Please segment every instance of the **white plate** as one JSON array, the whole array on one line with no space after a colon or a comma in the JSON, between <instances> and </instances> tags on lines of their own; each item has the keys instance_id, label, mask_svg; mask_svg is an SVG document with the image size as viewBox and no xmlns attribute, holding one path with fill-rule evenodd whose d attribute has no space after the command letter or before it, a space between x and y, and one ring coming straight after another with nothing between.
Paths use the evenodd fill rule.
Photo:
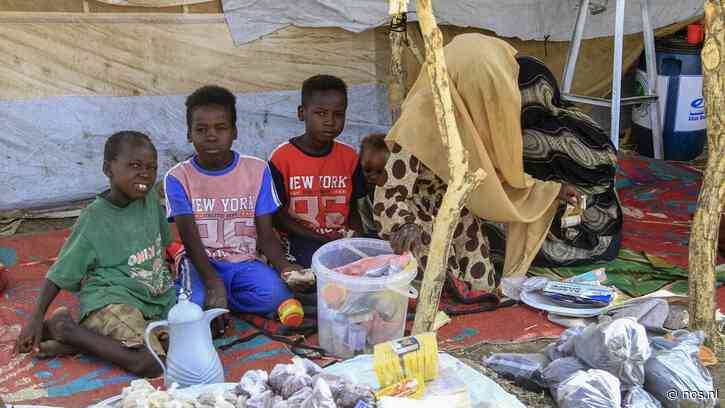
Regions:
<instances>
[{"instance_id":1,"label":"white plate","mask_svg":"<svg viewBox=\"0 0 725 408\"><path fill-rule=\"evenodd\" d=\"M558 315L572 317L593 317L601 315L606 311L607 307L595 308L573 308L562 306L552 301L552 300L540 293L535 291L528 292L522 291L521 296L521 301L530 306L537 309L547 311Z\"/></svg>"},{"instance_id":2,"label":"white plate","mask_svg":"<svg viewBox=\"0 0 725 408\"><path fill-rule=\"evenodd\" d=\"M225 391L229 389L233 389L238 383L218 383L216 384L210 384L190 386L190 387L178 389L172 392L172 396L177 397L181 397L194 399L203 393L209 391L215 392L216 391ZM89 407L91 408L110 407L121 407L120 403L122 399L121 394L102 401Z\"/></svg>"}]
</instances>

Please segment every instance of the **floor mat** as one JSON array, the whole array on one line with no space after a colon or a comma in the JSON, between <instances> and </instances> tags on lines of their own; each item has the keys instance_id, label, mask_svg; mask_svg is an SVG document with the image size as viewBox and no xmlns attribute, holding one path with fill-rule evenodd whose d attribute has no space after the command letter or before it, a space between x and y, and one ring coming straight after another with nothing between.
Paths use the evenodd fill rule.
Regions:
<instances>
[{"instance_id":1,"label":"floor mat","mask_svg":"<svg viewBox=\"0 0 725 408\"><path fill-rule=\"evenodd\" d=\"M624 234L623 247L633 251L643 252L663 259L670 264L687 268L688 252L689 236L692 217L696 208L701 179L701 172L681 164L651 159L639 156L620 156L617 178L617 187L624 214Z\"/></svg>"},{"instance_id":2,"label":"floor mat","mask_svg":"<svg viewBox=\"0 0 725 408\"><path fill-rule=\"evenodd\" d=\"M0 298L0 393L6 402L21 402L62 406L81 406L116 394L134 377L98 359L84 355L50 360L39 360L26 356L12 356L12 344L37 299L43 278L68 233L68 230L0 239L0 245L6 257L12 257L14 264L10 269L11 286ZM674 265L686 267L690 220L694 210L699 186L699 173L682 166L640 158L623 158L620 163L618 184L625 212L624 247L636 252L644 252L661 258ZM449 351L483 342L507 342L557 336L563 328L548 321L544 313L521 305L486 312L457 316L439 331L440 349ZM233 327L225 337L215 342L220 348L228 380L235 381L248 369L271 369L276 363L289 361L291 354L286 344L259 335L244 343L238 340L256 332L252 326L235 318ZM53 308L63 305L77 311L77 297L63 292L54 303ZM718 291L719 306L725 307L725 287ZM311 344L317 344L316 335L306 339Z\"/></svg>"},{"instance_id":3,"label":"floor mat","mask_svg":"<svg viewBox=\"0 0 725 408\"><path fill-rule=\"evenodd\" d=\"M99 359L84 355L43 360L24 355L14 356L12 352L13 343L19 332L22 324L27 320L37 299L42 282L53 257L59 250L69 230L0 239L0 246L14 252L17 259L15 266L9 269L10 285L0 298L0 394L5 402L28 402L66 407L80 407L116 394L135 377ZM285 344L273 341L263 336L258 336L249 341L225 347L221 354L228 380L238 380L247 369L261 369L270 370L275 364L288 361L292 355ZM251 325L236 319L225 337L214 341L218 347L233 343L238 339L256 331ZM74 311L78 310L77 297L63 290L51 307L66 306ZM157 379L154 384L160 385L161 381Z\"/></svg>"},{"instance_id":4,"label":"floor mat","mask_svg":"<svg viewBox=\"0 0 725 408\"><path fill-rule=\"evenodd\" d=\"M117 394L135 377L99 359L84 355L43 360L24 355L14 356L12 352L13 343L24 323L28 318L37 299L46 272L69 233L65 230L37 234L16 236L0 239L0 247L13 254L16 259L15 265L9 269L10 286L0 297L0 394L5 402L43 404L68 407L83 406ZM563 330L558 326L547 321L542 313L524 306L515 306L488 312L453 317L453 321L439 331L440 349L449 351L483 342L499 342L522 341L532 338L556 336ZM289 344L271 340L261 334L246 341L239 341L255 333L256 328L234 316L233 325L224 338L214 341L220 351L228 380L236 382L247 369L270 369L277 363L288 362L292 355ZM77 312L77 297L63 290L50 308L65 306ZM305 344L318 345L317 336L313 334L305 339ZM154 383L160 385L158 378Z\"/></svg>"}]
</instances>

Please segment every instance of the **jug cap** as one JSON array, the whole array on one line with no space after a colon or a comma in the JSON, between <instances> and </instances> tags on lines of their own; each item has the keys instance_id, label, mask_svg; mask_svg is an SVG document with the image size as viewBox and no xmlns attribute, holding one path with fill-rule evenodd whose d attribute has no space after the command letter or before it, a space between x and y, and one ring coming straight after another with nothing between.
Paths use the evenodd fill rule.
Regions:
<instances>
[{"instance_id":1,"label":"jug cap","mask_svg":"<svg viewBox=\"0 0 725 408\"><path fill-rule=\"evenodd\" d=\"M190 301L188 295L182 292L178 297L178 303L172 307L168 314L168 323L171 324L186 323L200 320L204 317L204 313L200 306Z\"/></svg>"}]
</instances>

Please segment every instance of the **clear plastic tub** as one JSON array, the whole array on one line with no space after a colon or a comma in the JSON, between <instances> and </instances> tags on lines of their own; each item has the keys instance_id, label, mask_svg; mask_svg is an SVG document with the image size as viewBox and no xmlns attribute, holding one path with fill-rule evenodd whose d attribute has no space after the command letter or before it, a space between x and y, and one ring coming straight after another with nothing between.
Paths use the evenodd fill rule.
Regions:
<instances>
[{"instance_id":1,"label":"clear plastic tub","mask_svg":"<svg viewBox=\"0 0 725 408\"><path fill-rule=\"evenodd\" d=\"M339 273L333 270L364 258L363 254L371 257L394 253L388 243L377 239L351 238L338 240L324 245L312 257L312 267L317 279L319 341L322 348L332 354L343 358L347 358L360 353L371 353L373 345L402 337L404 332L409 298L417 298L417 292L409 285L416 275L417 268L405 268L401 271L387 276L378 277L350 276Z\"/></svg>"}]
</instances>

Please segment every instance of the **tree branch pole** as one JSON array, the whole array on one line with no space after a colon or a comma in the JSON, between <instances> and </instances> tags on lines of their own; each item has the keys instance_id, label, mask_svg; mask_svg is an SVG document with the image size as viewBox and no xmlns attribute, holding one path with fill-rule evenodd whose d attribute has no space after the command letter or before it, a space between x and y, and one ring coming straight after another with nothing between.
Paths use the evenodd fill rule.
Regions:
<instances>
[{"instance_id":1,"label":"tree branch pole","mask_svg":"<svg viewBox=\"0 0 725 408\"><path fill-rule=\"evenodd\" d=\"M723 108L725 104L725 12L722 0L704 0L706 40L702 52L702 61L704 85L703 89L706 107L709 156L699 197L699 203L693 219L689 250L689 302L690 328L694 330L704 330L708 344L716 353L722 353L723 340L716 323L715 306L715 268L719 223L725 195L725 112Z\"/></svg>"},{"instance_id":2,"label":"tree branch pole","mask_svg":"<svg viewBox=\"0 0 725 408\"><path fill-rule=\"evenodd\" d=\"M448 151L449 180L447 189L435 220L427 265L424 276L412 332L414 334L432 330L442 290L444 286L452 237L467 197L483 178L483 173L480 169L474 174L469 173L467 153L464 149L458 130L454 114L448 72L443 50L443 40L432 9L431 0L417 0L417 14L425 45L426 66L431 82L436 116L442 139Z\"/></svg>"},{"instance_id":3,"label":"tree branch pole","mask_svg":"<svg viewBox=\"0 0 725 408\"><path fill-rule=\"evenodd\" d=\"M406 74L403 62L404 39L405 33L400 29L401 24L405 24L402 13L392 15L389 36L391 51L389 90L389 101L393 124L399 118L402 106L406 93L405 84L406 86Z\"/></svg>"},{"instance_id":4,"label":"tree branch pole","mask_svg":"<svg viewBox=\"0 0 725 408\"><path fill-rule=\"evenodd\" d=\"M412 31L408 31L404 39L404 43L408 49L415 58L418 64L422 67L425 62L425 59L422 52L417 45L415 41L411 36Z\"/></svg>"}]
</instances>

